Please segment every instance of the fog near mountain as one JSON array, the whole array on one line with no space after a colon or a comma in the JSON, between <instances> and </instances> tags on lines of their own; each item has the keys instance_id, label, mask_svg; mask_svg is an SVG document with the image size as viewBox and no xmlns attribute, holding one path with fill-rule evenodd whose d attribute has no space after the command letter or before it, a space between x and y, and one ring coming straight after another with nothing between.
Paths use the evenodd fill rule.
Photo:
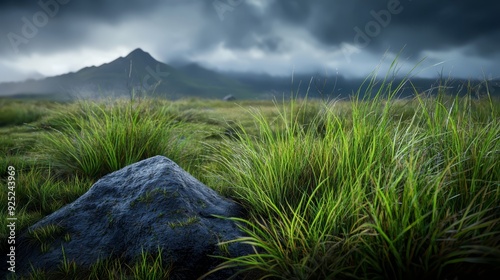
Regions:
<instances>
[{"instance_id":1,"label":"fog near mountain","mask_svg":"<svg viewBox=\"0 0 500 280\"><path fill-rule=\"evenodd\" d=\"M211 98L220 98L228 94L245 96L251 93L250 89L236 81L214 72L192 64L177 68L158 61L149 54L141 49L136 49L125 57L121 57L103 65L86 67L78 71L39 80L31 80L23 82L0 83L0 95L45 95L50 94L64 97L77 98L94 98L139 95L143 94L154 95L160 95L170 98L175 99L187 96L195 96Z\"/></svg>"},{"instance_id":2,"label":"fog near mountain","mask_svg":"<svg viewBox=\"0 0 500 280\"><path fill-rule=\"evenodd\" d=\"M279 98L290 95L303 97L348 99L360 90L362 96L367 89L363 79L348 79L336 73L334 75L317 72L306 74L296 74L292 73L288 76L275 76L260 73L220 72L205 68L195 63L176 63L176 67L159 61L154 58L148 53L139 48L124 56L99 66L91 66L83 68L78 71L38 80L29 80L21 82L0 83L0 96L37 97L44 97L58 99L124 97L159 96L171 99L176 99L192 97L211 98L219 99L230 94L238 99L264 99ZM399 97L410 96L415 93L429 92L440 83L435 79L411 78L411 82L406 82L398 94ZM468 82L464 80L452 80L447 86L456 93L460 93L460 86ZM490 81L489 88L490 92L500 94L499 81ZM401 78L388 77L394 79L393 88L401 82ZM373 92L378 89L378 84L374 84ZM480 84L484 81L474 81L473 84ZM385 73L379 73L381 80Z\"/></svg>"}]
</instances>

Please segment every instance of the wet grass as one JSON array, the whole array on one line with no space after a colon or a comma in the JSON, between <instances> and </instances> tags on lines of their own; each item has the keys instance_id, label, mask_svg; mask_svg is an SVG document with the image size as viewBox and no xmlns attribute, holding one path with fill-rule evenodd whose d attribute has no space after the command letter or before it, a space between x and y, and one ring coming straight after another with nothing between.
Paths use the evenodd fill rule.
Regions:
<instances>
[{"instance_id":1,"label":"wet grass","mask_svg":"<svg viewBox=\"0 0 500 280\"><path fill-rule=\"evenodd\" d=\"M480 99L471 87L463 94L446 92L444 87L426 95L415 92L415 98L402 100L394 98L404 84L394 85L389 81L382 81L382 86L370 99L326 100L291 99L275 101L252 101L228 102L194 99L176 101L143 99L139 101L121 100L83 101L65 104L41 103L29 109L33 117L21 117L22 121L8 121L1 128L2 173L9 166L16 167L18 232L79 197L101 176L153 155L167 156L212 188L242 204L249 211L248 218L239 220L249 236L229 242L247 242L256 248L256 254L226 260L218 269L239 266L262 278L279 279L427 279L481 278L500 270L500 102L485 94ZM78 274L83 279L109 278L118 279L168 279L172 267L161 260L161 254L150 256L145 254L136 263L126 263L120 259L103 261L90 268L80 268L67 261L62 263L58 272L35 271L30 278L39 279L70 278ZM5 219L0 222L0 240L6 240L8 233ZM12 102L4 112L16 111L22 104ZM7 201L7 192L0 192L0 201ZM2 213L8 212L5 203L0 206ZM18 118L17 112L5 120ZM8 242L2 241L2 253ZM367 79L368 87L374 80Z\"/></svg>"}]
</instances>

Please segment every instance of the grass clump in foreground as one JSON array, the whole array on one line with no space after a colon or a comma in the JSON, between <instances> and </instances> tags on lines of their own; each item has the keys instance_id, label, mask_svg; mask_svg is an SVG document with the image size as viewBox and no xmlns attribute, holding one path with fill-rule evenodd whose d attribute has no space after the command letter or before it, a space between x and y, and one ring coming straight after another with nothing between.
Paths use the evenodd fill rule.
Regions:
<instances>
[{"instance_id":1,"label":"grass clump in foreground","mask_svg":"<svg viewBox=\"0 0 500 280\"><path fill-rule=\"evenodd\" d=\"M152 100L137 102L127 102L123 100L116 100L107 102L94 103L88 102L80 102L76 111L60 117L57 121L59 129L54 129L53 133L47 134L41 140L41 149L49 156L53 167L64 175L76 174L91 178L97 178L136 162L157 155L165 155L179 163L185 163L188 155L194 151L188 151L188 144L192 134L186 127L185 123L177 120L177 115L172 113L168 104L162 107L156 106Z\"/></svg>"},{"instance_id":2,"label":"grass clump in foreground","mask_svg":"<svg viewBox=\"0 0 500 280\"><path fill-rule=\"evenodd\" d=\"M257 136L246 133L246 128L242 126L236 142L228 140L215 148L220 152L213 155L218 167L211 171L225 185L219 190L244 204L250 212L248 219L235 219L243 224L247 236L230 242L245 242L256 247L256 254L229 259L218 269L240 265L246 271L257 271L263 278L282 279L457 279L495 275L500 271L500 141L499 103L488 98L477 100L471 98L471 91L464 97L447 97L442 90L433 99L420 96L408 101L392 100L402 85L385 83L372 100L353 99L349 115L340 116L337 102L324 103L321 111L304 127L301 112L308 110L308 103L295 100L282 107L279 120L269 120L257 112L252 113L259 132ZM400 102L408 102L414 114L401 110Z\"/></svg>"}]
</instances>

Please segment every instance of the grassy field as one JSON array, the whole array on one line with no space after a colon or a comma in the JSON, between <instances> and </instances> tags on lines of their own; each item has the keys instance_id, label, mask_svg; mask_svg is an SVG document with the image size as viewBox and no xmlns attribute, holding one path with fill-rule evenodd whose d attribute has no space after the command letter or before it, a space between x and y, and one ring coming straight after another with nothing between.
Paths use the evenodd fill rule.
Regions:
<instances>
[{"instance_id":1,"label":"grassy field","mask_svg":"<svg viewBox=\"0 0 500 280\"><path fill-rule=\"evenodd\" d=\"M247 101L229 102L194 99L174 101L160 100L112 100L59 103L32 101L0 100L0 175L5 186L8 176L8 166L14 166L18 172L16 194L18 232L79 197L100 177L134 162L156 155L165 155L210 187L242 204L248 211L248 218L241 221L248 236L234 241L252 244L259 253L225 261L221 267L242 266L245 273L271 279L455 279L484 278L488 273L500 273L500 101L470 88L464 95L436 88L432 93L402 100L394 98L400 86L386 82L370 100L324 100L290 99L273 101ZM59 272L34 271L32 279L98 279L168 279L172 267L162 263L161 256L144 255L135 263L124 263L119 260L105 260L89 268L79 268L70 262L62 262ZM8 232L6 219L0 219L0 251L6 251ZM2 217L7 214L7 193L5 189L0 194Z\"/></svg>"}]
</instances>

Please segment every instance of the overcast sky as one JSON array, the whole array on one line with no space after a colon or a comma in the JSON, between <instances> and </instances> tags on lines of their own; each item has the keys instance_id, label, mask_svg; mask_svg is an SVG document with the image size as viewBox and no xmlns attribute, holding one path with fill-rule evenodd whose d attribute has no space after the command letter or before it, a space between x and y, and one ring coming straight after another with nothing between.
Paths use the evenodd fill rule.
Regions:
<instances>
[{"instance_id":1,"label":"overcast sky","mask_svg":"<svg viewBox=\"0 0 500 280\"><path fill-rule=\"evenodd\" d=\"M383 72L387 67L399 52L400 73L405 74L421 60L426 58L413 73L423 77L433 77L437 75L466 78L498 78L500 74L500 1L479 1L385 0L381 1L361 0L133 0L9 0L0 2L0 82L61 74L88 66L106 63L139 47L163 62L183 61L196 62L206 67L219 70L263 72L275 75L289 76L293 73L315 71L352 77L365 77L379 65Z\"/></svg>"}]
</instances>

